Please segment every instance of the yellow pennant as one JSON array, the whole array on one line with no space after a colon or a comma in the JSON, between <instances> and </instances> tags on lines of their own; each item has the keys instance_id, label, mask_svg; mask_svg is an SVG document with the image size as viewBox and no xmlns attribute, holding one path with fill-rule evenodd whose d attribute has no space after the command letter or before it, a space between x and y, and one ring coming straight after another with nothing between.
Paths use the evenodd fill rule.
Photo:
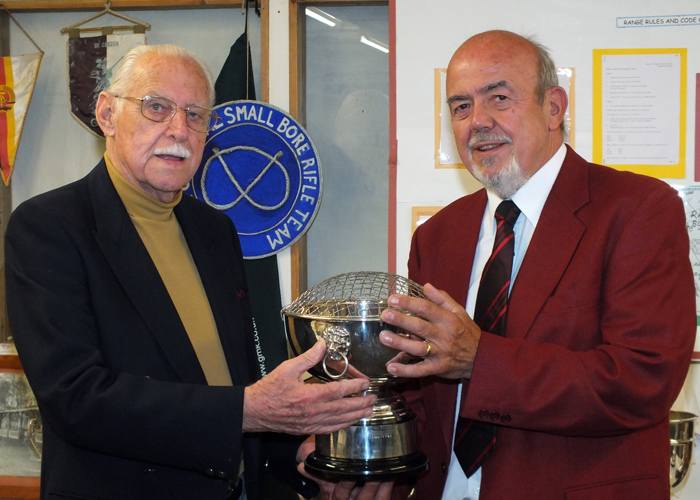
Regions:
<instances>
[{"instance_id":1,"label":"yellow pennant","mask_svg":"<svg viewBox=\"0 0 700 500\"><path fill-rule=\"evenodd\" d=\"M0 166L4 183L8 185L13 168L16 154L20 139L25 117L34 88L43 51L38 53L15 56L2 57L2 64L0 64Z\"/></svg>"}]
</instances>

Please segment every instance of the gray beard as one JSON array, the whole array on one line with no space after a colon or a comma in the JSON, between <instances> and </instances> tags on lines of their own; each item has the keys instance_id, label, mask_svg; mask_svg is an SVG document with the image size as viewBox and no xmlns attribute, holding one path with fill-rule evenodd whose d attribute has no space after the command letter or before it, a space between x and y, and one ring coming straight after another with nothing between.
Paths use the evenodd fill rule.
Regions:
<instances>
[{"instance_id":1,"label":"gray beard","mask_svg":"<svg viewBox=\"0 0 700 500\"><path fill-rule=\"evenodd\" d=\"M487 172L490 165L478 166L472 160L472 175L484 185L486 189L491 191L498 195L501 199L509 199L529 180L529 176L524 173L512 155L507 165L499 171L495 173Z\"/></svg>"}]
</instances>

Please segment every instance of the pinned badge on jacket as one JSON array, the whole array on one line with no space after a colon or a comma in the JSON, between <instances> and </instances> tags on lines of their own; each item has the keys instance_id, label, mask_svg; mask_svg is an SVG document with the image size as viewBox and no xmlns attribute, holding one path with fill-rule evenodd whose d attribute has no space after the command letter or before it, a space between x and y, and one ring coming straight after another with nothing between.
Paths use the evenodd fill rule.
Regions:
<instances>
[{"instance_id":1,"label":"pinned badge on jacket","mask_svg":"<svg viewBox=\"0 0 700 500\"><path fill-rule=\"evenodd\" d=\"M218 105L215 109L221 119L213 130L209 132L200 167L192 180L185 188L185 192L226 213L234 222L240 237L243 254L246 259L256 259L273 255L297 241L311 225L319 209L322 191L321 165L315 147L304 128L286 112L272 105L259 101L241 100Z\"/></svg>"}]
</instances>

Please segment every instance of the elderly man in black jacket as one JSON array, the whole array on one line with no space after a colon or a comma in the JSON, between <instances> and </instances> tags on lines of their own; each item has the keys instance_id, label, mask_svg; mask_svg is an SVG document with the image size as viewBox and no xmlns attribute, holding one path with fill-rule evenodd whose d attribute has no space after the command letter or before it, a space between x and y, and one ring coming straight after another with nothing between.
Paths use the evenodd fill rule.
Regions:
<instances>
[{"instance_id":1,"label":"elderly man in black jacket","mask_svg":"<svg viewBox=\"0 0 700 500\"><path fill-rule=\"evenodd\" d=\"M270 437L266 430L294 434L329 433L370 415L373 396L343 397L366 389L368 382L359 380L310 385L302 383L302 373L322 359L325 348L322 342L302 357L286 362L257 383L253 383L254 352L250 306L237 232L229 218L191 197L183 197L181 189L198 169L206 136L212 124L213 86L211 76L192 54L176 46L145 46L128 53L110 88L99 95L95 115L107 139L104 159L83 179L22 203L11 217L7 233L6 268L9 317L22 363L38 401L44 422L44 450L41 485L42 499L112 499L119 500L260 498L263 467L274 469L288 457L287 479L300 483L295 461L299 440Z\"/></svg>"}]
</instances>

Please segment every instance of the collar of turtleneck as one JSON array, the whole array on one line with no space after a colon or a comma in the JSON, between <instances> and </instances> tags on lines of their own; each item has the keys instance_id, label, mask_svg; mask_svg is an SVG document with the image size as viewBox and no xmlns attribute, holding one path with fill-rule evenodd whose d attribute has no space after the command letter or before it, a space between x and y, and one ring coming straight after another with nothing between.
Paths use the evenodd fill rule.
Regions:
<instances>
[{"instance_id":1,"label":"collar of turtleneck","mask_svg":"<svg viewBox=\"0 0 700 500\"><path fill-rule=\"evenodd\" d=\"M169 203L165 203L154 198L141 189L129 182L124 177L115 167L105 152L104 157L108 172L111 179L130 216L148 219L155 221L166 222L173 216L173 209L179 203L182 198L182 189L178 192L173 202Z\"/></svg>"}]
</instances>

